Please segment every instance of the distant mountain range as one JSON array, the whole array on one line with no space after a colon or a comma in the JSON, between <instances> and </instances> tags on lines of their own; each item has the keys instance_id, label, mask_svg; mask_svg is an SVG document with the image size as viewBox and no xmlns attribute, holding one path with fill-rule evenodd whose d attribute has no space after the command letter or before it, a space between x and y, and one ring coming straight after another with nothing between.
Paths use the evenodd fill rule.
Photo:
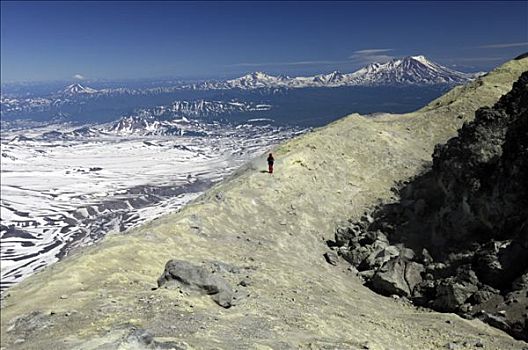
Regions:
<instances>
[{"instance_id":1,"label":"distant mountain range","mask_svg":"<svg viewBox=\"0 0 528 350\"><path fill-rule=\"evenodd\" d=\"M447 87L465 83L475 78L477 74L462 73L433 62L422 56L410 56L383 63L372 63L352 73L335 72L304 77L275 76L260 72L255 72L233 79L221 81L210 80L194 83L176 82L171 86L165 86L145 88L107 88L98 90L78 83L71 84L53 94L32 97L0 96L1 115L4 119L25 118L33 118L37 120L50 119L60 115L86 120L101 119L111 120L130 113L134 109L168 104L176 99L182 99L181 104L172 106L184 114L189 112L194 117L213 114L214 110L220 107L218 103L222 103L221 109L229 108L231 112L236 112L237 106L228 101L234 98L240 100L250 97L253 101L252 109L267 108L265 104L257 101L268 101L270 96L295 91L305 88L376 87L384 88L393 87ZM225 101L209 104L203 99L220 99Z\"/></svg>"},{"instance_id":2,"label":"distant mountain range","mask_svg":"<svg viewBox=\"0 0 528 350\"><path fill-rule=\"evenodd\" d=\"M278 88L292 89L297 88L322 87L368 86L423 85L458 85L469 81L483 73L465 73L450 69L419 55L395 59L384 63L372 63L352 73L342 73L337 71L327 74L322 74L305 77L274 76L261 72L254 72L238 78L222 81L213 80L196 83L180 83L173 86L138 89L120 88L110 88L97 90L77 83L69 85L50 96L25 99L9 98L2 96L0 100L2 111L21 110L46 107L55 103L66 103L70 98L81 97L87 98L103 95L153 95L186 90L228 90L235 89L246 90Z\"/></svg>"},{"instance_id":3,"label":"distant mountain range","mask_svg":"<svg viewBox=\"0 0 528 350\"><path fill-rule=\"evenodd\" d=\"M327 87L358 86L382 86L405 85L437 85L441 84L452 85L462 84L473 79L482 73L472 74L456 71L429 60L423 55L411 56L391 60L385 63L372 63L352 73L342 73L338 71L306 77L291 77L282 75L276 76L270 75L263 72L254 72L241 77L224 81L208 81L192 84L183 84L172 87L155 88L143 89L143 92L169 91L173 89L224 90L234 89L289 88ZM98 91L92 88L84 87L79 84L73 84L59 92L66 95L79 94L92 94L98 92L102 94L114 92L123 94L128 89L105 89ZM139 92L134 90L135 94Z\"/></svg>"},{"instance_id":4,"label":"distant mountain range","mask_svg":"<svg viewBox=\"0 0 528 350\"><path fill-rule=\"evenodd\" d=\"M251 73L239 78L216 83L206 82L196 85L195 88L233 89L286 88L329 87L356 86L380 86L403 85L433 85L440 84L455 85L467 82L475 78L475 74L464 73L450 69L433 62L422 56L410 56L399 59L394 59L385 63L372 63L352 73L343 73L336 71L331 73L305 77L274 76L259 72Z\"/></svg>"}]
</instances>

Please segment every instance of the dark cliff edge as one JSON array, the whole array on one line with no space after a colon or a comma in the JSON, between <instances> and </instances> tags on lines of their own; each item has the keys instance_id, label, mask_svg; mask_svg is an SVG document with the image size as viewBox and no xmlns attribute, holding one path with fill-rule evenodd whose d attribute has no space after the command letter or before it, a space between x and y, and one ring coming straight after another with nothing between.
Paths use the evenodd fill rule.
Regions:
<instances>
[{"instance_id":1,"label":"dark cliff edge","mask_svg":"<svg viewBox=\"0 0 528 350\"><path fill-rule=\"evenodd\" d=\"M437 145L434 151L432 169L393 189L400 199L396 202L379 206L359 221L352 222L337 229L335 240L327 243L340 255L358 269L358 274L371 289L385 295L393 295L406 298L418 305L445 312L454 312L466 318L478 318L507 332L517 339L528 340L528 72L524 72L508 94L504 95L492 108L486 107L477 110L474 121L464 124L456 136L443 145Z\"/></svg>"},{"instance_id":2,"label":"dark cliff edge","mask_svg":"<svg viewBox=\"0 0 528 350\"><path fill-rule=\"evenodd\" d=\"M514 60L520 60L524 58L528 57L528 52L524 53L514 58Z\"/></svg>"}]
</instances>

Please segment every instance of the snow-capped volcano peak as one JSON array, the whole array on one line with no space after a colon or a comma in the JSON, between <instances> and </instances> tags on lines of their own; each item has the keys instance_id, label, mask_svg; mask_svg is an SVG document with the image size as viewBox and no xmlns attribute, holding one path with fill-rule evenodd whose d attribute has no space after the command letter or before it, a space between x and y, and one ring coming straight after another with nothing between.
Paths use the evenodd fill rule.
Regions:
<instances>
[{"instance_id":1,"label":"snow-capped volcano peak","mask_svg":"<svg viewBox=\"0 0 528 350\"><path fill-rule=\"evenodd\" d=\"M424 56L422 55L418 55L416 56L410 56L407 58L413 59L420 62L426 64L431 62Z\"/></svg>"},{"instance_id":2,"label":"snow-capped volcano peak","mask_svg":"<svg viewBox=\"0 0 528 350\"><path fill-rule=\"evenodd\" d=\"M453 70L431 61L422 55L416 55L391 60L385 63L372 63L352 74L355 84L360 85L399 85L403 84L420 85L447 84L457 84L466 82L472 79L472 75Z\"/></svg>"},{"instance_id":3,"label":"snow-capped volcano peak","mask_svg":"<svg viewBox=\"0 0 528 350\"><path fill-rule=\"evenodd\" d=\"M415 56L408 56L401 59L402 63L407 65L420 64L434 70L438 70L445 67L440 66L440 65L429 60L424 56L422 55L419 55Z\"/></svg>"},{"instance_id":4,"label":"snow-capped volcano peak","mask_svg":"<svg viewBox=\"0 0 528 350\"><path fill-rule=\"evenodd\" d=\"M85 87L78 83L74 83L69 85L63 89L60 93L68 95L83 94L88 94L95 93L98 91L94 89L89 87Z\"/></svg>"}]
</instances>

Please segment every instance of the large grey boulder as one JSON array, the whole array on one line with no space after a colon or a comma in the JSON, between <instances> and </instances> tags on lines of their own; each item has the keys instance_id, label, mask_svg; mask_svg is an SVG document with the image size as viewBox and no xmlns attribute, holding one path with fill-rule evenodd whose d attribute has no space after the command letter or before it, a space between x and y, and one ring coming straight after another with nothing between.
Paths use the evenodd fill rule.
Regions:
<instances>
[{"instance_id":1,"label":"large grey boulder","mask_svg":"<svg viewBox=\"0 0 528 350\"><path fill-rule=\"evenodd\" d=\"M397 247L393 246L389 246L385 248L378 248L367 257L363 262L366 268L371 269L380 267L387 262L393 258L399 256L400 251Z\"/></svg>"},{"instance_id":2,"label":"large grey boulder","mask_svg":"<svg viewBox=\"0 0 528 350\"><path fill-rule=\"evenodd\" d=\"M389 295L395 294L401 296L410 297L416 285L422 281L421 273L425 270L423 266L415 262L410 262L398 257L392 259L383 265L379 271L374 275L370 282L370 286L376 291L382 294Z\"/></svg>"},{"instance_id":3,"label":"large grey boulder","mask_svg":"<svg viewBox=\"0 0 528 350\"><path fill-rule=\"evenodd\" d=\"M195 265L185 261L177 260L170 260L166 263L164 272L157 281L159 287L165 286L169 287L175 285L182 286L189 289L206 293L211 296L216 303L224 308L228 308L232 306L234 294L230 286L222 277L212 273L203 267Z\"/></svg>"},{"instance_id":4,"label":"large grey boulder","mask_svg":"<svg viewBox=\"0 0 528 350\"><path fill-rule=\"evenodd\" d=\"M500 297L502 300L502 296L500 296L500 291L489 286L485 285L484 286L472 295L472 303L479 305L493 298Z\"/></svg>"},{"instance_id":5,"label":"large grey boulder","mask_svg":"<svg viewBox=\"0 0 528 350\"><path fill-rule=\"evenodd\" d=\"M343 246L348 245L349 241L353 239L354 238L359 236L361 232L361 229L356 225L351 225L347 227L341 227L337 228L335 235L335 242L336 246L340 247Z\"/></svg>"},{"instance_id":6,"label":"large grey boulder","mask_svg":"<svg viewBox=\"0 0 528 350\"><path fill-rule=\"evenodd\" d=\"M413 294L415 287L421 283L423 279L422 275L425 271L425 267L421 264L409 260L406 264L405 275L405 279L409 287L410 294Z\"/></svg>"},{"instance_id":7,"label":"large grey boulder","mask_svg":"<svg viewBox=\"0 0 528 350\"><path fill-rule=\"evenodd\" d=\"M338 255L334 252L326 252L325 254L324 252L324 257L327 262L328 263L335 266L338 262Z\"/></svg>"},{"instance_id":8,"label":"large grey boulder","mask_svg":"<svg viewBox=\"0 0 528 350\"><path fill-rule=\"evenodd\" d=\"M406 260L414 260L416 255L414 251L412 249L405 247L403 244L399 244L395 246L398 248L400 257Z\"/></svg>"},{"instance_id":9,"label":"large grey boulder","mask_svg":"<svg viewBox=\"0 0 528 350\"><path fill-rule=\"evenodd\" d=\"M479 319L495 327L503 330L507 332L510 330L510 325L506 319L506 318L500 315L494 315L484 311L477 315Z\"/></svg>"},{"instance_id":10,"label":"large grey boulder","mask_svg":"<svg viewBox=\"0 0 528 350\"><path fill-rule=\"evenodd\" d=\"M354 266L358 267L358 270L361 264L372 252L372 250L368 247L363 246L359 246L351 250L345 250L341 251L341 249L339 252L344 259Z\"/></svg>"},{"instance_id":11,"label":"large grey boulder","mask_svg":"<svg viewBox=\"0 0 528 350\"><path fill-rule=\"evenodd\" d=\"M439 283L436 289L436 298L433 303L434 308L440 310L449 312L458 310L478 289L475 285L467 283L462 283L454 278L447 278Z\"/></svg>"},{"instance_id":12,"label":"large grey boulder","mask_svg":"<svg viewBox=\"0 0 528 350\"><path fill-rule=\"evenodd\" d=\"M475 268L480 279L485 283L497 288L506 289L510 287L512 282L521 275L528 266L528 249L524 248L522 244L516 240L509 241L493 242L484 246L476 255Z\"/></svg>"}]
</instances>

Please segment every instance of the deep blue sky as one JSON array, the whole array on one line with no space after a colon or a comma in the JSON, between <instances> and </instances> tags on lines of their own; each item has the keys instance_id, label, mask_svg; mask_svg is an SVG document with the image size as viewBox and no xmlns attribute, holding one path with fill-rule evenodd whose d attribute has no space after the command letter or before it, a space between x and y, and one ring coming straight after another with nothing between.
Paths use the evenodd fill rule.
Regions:
<instances>
[{"instance_id":1,"label":"deep blue sky","mask_svg":"<svg viewBox=\"0 0 528 350\"><path fill-rule=\"evenodd\" d=\"M125 79L167 77L195 78L226 77L257 70L295 75L338 70L350 72L371 61L414 54L423 54L440 63L468 71L489 69L522 52L528 51L528 2L365 2L152 2L17 2L1 1L1 82L17 81L72 80L76 74L89 79Z\"/></svg>"}]
</instances>

